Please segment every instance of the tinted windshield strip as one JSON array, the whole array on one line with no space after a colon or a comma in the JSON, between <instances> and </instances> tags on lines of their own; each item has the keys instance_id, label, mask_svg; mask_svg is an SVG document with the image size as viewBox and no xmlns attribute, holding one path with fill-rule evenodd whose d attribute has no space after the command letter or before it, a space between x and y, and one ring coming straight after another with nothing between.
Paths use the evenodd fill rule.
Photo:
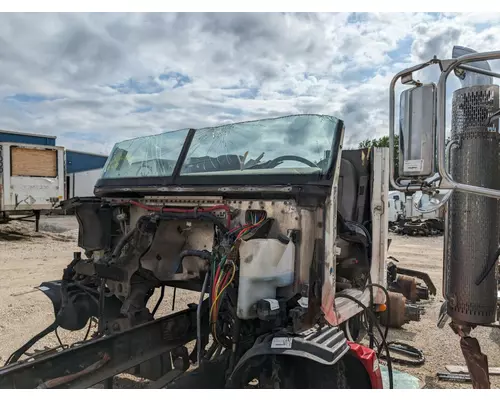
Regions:
<instances>
[{"instance_id":1,"label":"tinted windshield strip","mask_svg":"<svg viewBox=\"0 0 500 400\"><path fill-rule=\"evenodd\" d=\"M175 180L175 177L179 176L182 167L184 163L196 131L195 129L189 129L188 133L176 164L172 173L172 176Z\"/></svg>"}]
</instances>

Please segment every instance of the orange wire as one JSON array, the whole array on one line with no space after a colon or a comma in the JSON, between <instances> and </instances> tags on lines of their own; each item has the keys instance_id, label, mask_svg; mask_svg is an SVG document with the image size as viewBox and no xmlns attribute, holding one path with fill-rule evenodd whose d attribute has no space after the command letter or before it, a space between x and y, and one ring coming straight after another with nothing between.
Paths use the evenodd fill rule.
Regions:
<instances>
[{"instance_id":1,"label":"orange wire","mask_svg":"<svg viewBox=\"0 0 500 400\"><path fill-rule=\"evenodd\" d=\"M236 267L235 263L231 261L232 267L233 267L232 271L232 275L229 281L220 291L217 295L212 305L210 312L211 315L213 315L214 308L216 305L219 299L222 294L226 289L232 282L235 276L236 272Z\"/></svg>"}]
</instances>

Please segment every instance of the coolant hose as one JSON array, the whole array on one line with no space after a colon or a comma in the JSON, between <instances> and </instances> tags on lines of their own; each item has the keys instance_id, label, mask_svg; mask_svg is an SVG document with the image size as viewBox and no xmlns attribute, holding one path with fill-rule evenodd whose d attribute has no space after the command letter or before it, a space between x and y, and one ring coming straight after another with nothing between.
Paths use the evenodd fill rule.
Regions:
<instances>
[{"instance_id":1,"label":"coolant hose","mask_svg":"<svg viewBox=\"0 0 500 400\"><path fill-rule=\"evenodd\" d=\"M134 234L136 232L136 228L135 228L133 229L132 229L125 235L120 239L119 243L118 243L113 251L112 256L113 258L117 258L120 254L122 250L125 245L130 239Z\"/></svg>"}]
</instances>

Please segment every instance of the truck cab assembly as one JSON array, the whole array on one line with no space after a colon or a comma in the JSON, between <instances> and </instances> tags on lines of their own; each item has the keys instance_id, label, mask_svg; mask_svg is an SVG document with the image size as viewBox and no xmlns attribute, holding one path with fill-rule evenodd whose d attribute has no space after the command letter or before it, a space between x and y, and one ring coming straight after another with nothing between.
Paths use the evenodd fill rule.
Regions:
<instances>
[{"instance_id":1,"label":"truck cab assembly","mask_svg":"<svg viewBox=\"0 0 500 400\"><path fill-rule=\"evenodd\" d=\"M344 128L342 120L323 115L298 115L202 129L189 129L117 143L95 188L96 197L72 199L63 203L65 209L73 209L80 226L78 243L84 254L76 253L60 281L43 283L40 288L53 302L56 321L10 357L5 369L0 372L0 387L88 387L134 367L134 374L155 381L155 385L182 387L245 387L256 381L258 387L381 387L380 373L375 352L346 339L345 326L351 318L386 300L384 292L370 283L385 284L386 223L382 205L388 186L388 149L341 150ZM98 319L98 336L75 347L29 360L17 361L37 340L59 327L70 330L82 330L92 318ZM146 304L156 289L163 294L166 286L200 292L199 303L188 306L185 311L155 320L159 302L151 311ZM120 351L125 336L136 345ZM77 358L85 368L77 368L68 360ZM292 146L303 140L307 149ZM300 384L296 376L311 376ZM273 139L291 146L277 146Z\"/></svg>"}]
</instances>

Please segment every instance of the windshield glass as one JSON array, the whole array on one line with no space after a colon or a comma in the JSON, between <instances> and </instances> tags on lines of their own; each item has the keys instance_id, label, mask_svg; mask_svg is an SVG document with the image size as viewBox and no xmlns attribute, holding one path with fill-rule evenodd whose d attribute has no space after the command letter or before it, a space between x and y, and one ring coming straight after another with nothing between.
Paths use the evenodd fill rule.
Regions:
<instances>
[{"instance_id":1,"label":"windshield glass","mask_svg":"<svg viewBox=\"0 0 500 400\"><path fill-rule=\"evenodd\" d=\"M329 166L330 151L335 133L338 120L332 117L315 115L300 115L278 118L239 123L212 128L205 128L196 131L180 175L203 174L309 174L317 172L325 172Z\"/></svg>"},{"instance_id":2,"label":"windshield glass","mask_svg":"<svg viewBox=\"0 0 500 400\"><path fill-rule=\"evenodd\" d=\"M316 115L296 115L284 117L232 124L216 127L196 130L180 172L180 176L205 175L293 174L321 174L329 169L331 161L331 150L334 138L337 131L338 119L330 116ZM166 177L171 176L189 130L169 132L153 136L142 137L118 143L115 147L104 168L103 178L138 177Z\"/></svg>"},{"instance_id":3,"label":"windshield glass","mask_svg":"<svg viewBox=\"0 0 500 400\"><path fill-rule=\"evenodd\" d=\"M167 176L171 176L173 172L189 130L188 129L178 131L168 132L157 135L140 137L117 143L114 147L103 169L102 178L156 177Z\"/></svg>"}]
</instances>

